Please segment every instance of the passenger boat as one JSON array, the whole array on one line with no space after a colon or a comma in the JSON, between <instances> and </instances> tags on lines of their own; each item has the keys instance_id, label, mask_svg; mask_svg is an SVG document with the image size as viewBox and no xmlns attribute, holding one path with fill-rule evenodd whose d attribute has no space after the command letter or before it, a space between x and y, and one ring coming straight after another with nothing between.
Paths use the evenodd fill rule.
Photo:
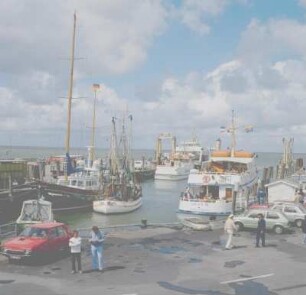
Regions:
<instances>
[{"instance_id":1,"label":"passenger boat","mask_svg":"<svg viewBox=\"0 0 306 295\"><path fill-rule=\"evenodd\" d=\"M109 174L105 175L101 192L98 200L93 201L93 208L94 212L105 214L110 214L129 213L139 208L142 204L142 189L140 184L136 183L133 172L133 166L131 163L131 152L128 147L132 147L125 134L125 128L124 123L122 127L121 140L122 145L121 149L118 147L115 120L113 117L112 122L112 128L111 145L109 159L110 166L109 169ZM132 123L132 118L130 115L129 117Z\"/></svg>"},{"instance_id":2,"label":"passenger boat","mask_svg":"<svg viewBox=\"0 0 306 295\"><path fill-rule=\"evenodd\" d=\"M234 211L247 207L250 197L256 195L258 179L258 173L255 162L256 154L246 151L239 151L235 149L235 145L236 141L235 136L236 128L233 114L231 127L227 130L232 136L232 141L231 150L216 150L212 152L209 160L203 164L201 169L193 169L188 178L188 186L185 191L181 194L179 202L179 212L208 215L227 215Z\"/></svg>"}]
</instances>

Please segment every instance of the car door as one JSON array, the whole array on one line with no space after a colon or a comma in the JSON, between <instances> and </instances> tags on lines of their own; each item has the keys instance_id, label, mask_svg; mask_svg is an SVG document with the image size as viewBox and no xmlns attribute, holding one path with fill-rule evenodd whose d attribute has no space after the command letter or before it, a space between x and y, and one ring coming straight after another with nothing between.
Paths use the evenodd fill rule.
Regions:
<instances>
[{"instance_id":1,"label":"car door","mask_svg":"<svg viewBox=\"0 0 306 295\"><path fill-rule=\"evenodd\" d=\"M253 228L251 229L257 228L258 220L258 212L249 212L246 216L244 220L244 227L249 228Z\"/></svg>"},{"instance_id":2,"label":"car door","mask_svg":"<svg viewBox=\"0 0 306 295\"><path fill-rule=\"evenodd\" d=\"M284 209L283 212L290 222L294 222L298 217L298 212L296 208L294 206L287 205L283 207L285 208Z\"/></svg>"},{"instance_id":3,"label":"car door","mask_svg":"<svg viewBox=\"0 0 306 295\"><path fill-rule=\"evenodd\" d=\"M55 226L54 228L50 228L48 232L48 247L50 252L53 253L57 253L58 249L58 236L57 229Z\"/></svg>"},{"instance_id":4,"label":"car door","mask_svg":"<svg viewBox=\"0 0 306 295\"><path fill-rule=\"evenodd\" d=\"M64 251L68 250L69 246L69 238L70 238L68 233L65 227L61 226L60 225L57 229L58 239L58 248L60 251Z\"/></svg>"},{"instance_id":5,"label":"car door","mask_svg":"<svg viewBox=\"0 0 306 295\"><path fill-rule=\"evenodd\" d=\"M266 212L266 229L269 229L270 230L274 228L274 227L278 222L280 218L279 214L281 213L271 211L267 211L269 212Z\"/></svg>"}]
</instances>

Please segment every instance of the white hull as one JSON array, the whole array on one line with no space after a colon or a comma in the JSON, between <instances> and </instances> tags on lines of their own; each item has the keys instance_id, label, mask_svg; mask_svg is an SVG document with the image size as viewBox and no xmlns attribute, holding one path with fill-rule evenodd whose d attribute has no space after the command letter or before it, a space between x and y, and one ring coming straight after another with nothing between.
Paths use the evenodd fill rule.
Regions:
<instances>
[{"instance_id":1,"label":"white hull","mask_svg":"<svg viewBox=\"0 0 306 295\"><path fill-rule=\"evenodd\" d=\"M139 208L142 204L142 199L141 197L136 200L130 201L109 200L98 200L93 202L93 208L94 212L105 214L113 214L126 213L131 212Z\"/></svg>"},{"instance_id":2,"label":"white hull","mask_svg":"<svg viewBox=\"0 0 306 295\"><path fill-rule=\"evenodd\" d=\"M206 230L210 230L211 228L209 221L204 221L198 218L184 218L180 220L183 225L187 227L191 228L194 230L201 230L205 231Z\"/></svg>"},{"instance_id":3,"label":"white hull","mask_svg":"<svg viewBox=\"0 0 306 295\"><path fill-rule=\"evenodd\" d=\"M182 212L195 214L206 215L227 215L231 213L232 211L232 202L227 202L223 200L218 200L214 202L208 202L200 200L183 200L181 199L179 203L179 211Z\"/></svg>"},{"instance_id":4,"label":"white hull","mask_svg":"<svg viewBox=\"0 0 306 295\"><path fill-rule=\"evenodd\" d=\"M188 163L184 164L180 164L180 166L168 166L158 165L156 168L155 175L155 179L158 180L180 180L187 179L189 175L192 165Z\"/></svg>"}]
</instances>

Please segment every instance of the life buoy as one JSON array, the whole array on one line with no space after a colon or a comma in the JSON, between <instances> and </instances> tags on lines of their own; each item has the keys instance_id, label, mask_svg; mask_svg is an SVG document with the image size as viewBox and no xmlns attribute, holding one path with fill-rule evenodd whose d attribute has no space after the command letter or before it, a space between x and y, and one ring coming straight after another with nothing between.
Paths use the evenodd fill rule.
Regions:
<instances>
[{"instance_id":1,"label":"life buoy","mask_svg":"<svg viewBox=\"0 0 306 295\"><path fill-rule=\"evenodd\" d=\"M208 175L204 175L203 178L203 183L209 183L211 179L212 178Z\"/></svg>"}]
</instances>

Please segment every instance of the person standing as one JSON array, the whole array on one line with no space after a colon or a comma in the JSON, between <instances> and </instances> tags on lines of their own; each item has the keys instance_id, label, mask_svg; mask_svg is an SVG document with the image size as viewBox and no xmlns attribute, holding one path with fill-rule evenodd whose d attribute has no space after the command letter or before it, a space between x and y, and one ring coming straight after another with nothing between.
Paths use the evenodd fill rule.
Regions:
<instances>
[{"instance_id":1,"label":"person standing","mask_svg":"<svg viewBox=\"0 0 306 295\"><path fill-rule=\"evenodd\" d=\"M103 252L103 242L105 238L105 235L101 232L97 226L92 226L91 236L89 240L91 244L92 264L92 269L98 271L103 271L103 256L102 258Z\"/></svg>"},{"instance_id":2,"label":"person standing","mask_svg":"<svg viewBox=\"0 0 306 295\"><path fill-rule=\"evenodd\" d=\"M71 237L69 241L69 245L71 252L72 269L72 273L76 273L76 263L77 261L78 271L80 273L82 273L81 260L81 239L77 230L74 230L73 232L73 236Z\"/></svg>"},{"instance_id":3,"label":"person standing","mask_svg":"<svg viewBox=\"0 0 306 295\"><path fill-rule=\"evenodd\" d=\"M235 224L233 218L234 220L234 216L235 215L231 214L226 221L224 226L224 230L225 232L228 236L227 242L225 248L227 250L229 250L233 248L233 244L232 242L234 231L237 231L237 228Z\"/></svg>"},{"instance_id":4,"label":"person standing","mask_svg":"<svg viewBox=\"0 0 306 295\"><path fill-rule=\"evenodd\" d=\"M258 219L259 217L258 224L256 234L256 247L259 247L259 243L261 239L262 247L265 247L265 240L266 226L266 222L264 218L263 214L258 214Z\"/></svg>"},{"instance_id":5,"label":"person standing","mask_svg":"<svg viewBox=\"0 0 306 295\"><path fill-rule=\"evenodd\" d=\"M304 245L306 245L306 214L302 223L302 231L304 235L303 242Z\"/></svg>"}]
</instances>

